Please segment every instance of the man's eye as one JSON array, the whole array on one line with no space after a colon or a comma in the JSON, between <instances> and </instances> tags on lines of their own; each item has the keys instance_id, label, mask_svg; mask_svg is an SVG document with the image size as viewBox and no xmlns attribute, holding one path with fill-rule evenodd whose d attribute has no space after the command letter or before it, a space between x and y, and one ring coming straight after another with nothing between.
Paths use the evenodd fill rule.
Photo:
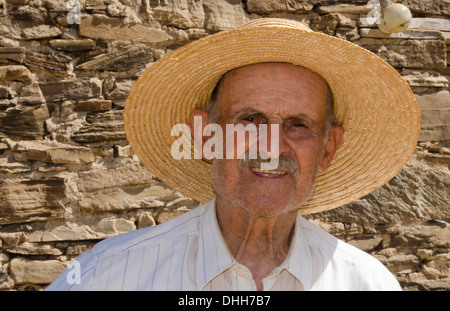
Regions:
<instances>
[{"instance_id":1,"label":"man's eye","mask_svg":"<svg viewBox=\"0 0 450 311\"><path fill-rule=\"evenodd\" d=\"M295 127L303 127L307 128L308 127L304 124L300 122L296 122L292 125Z\"/></svg>"},{"instance_id":2,"label":"man's eye","mask_svg":"<svg viewBox=\"0 0 450 311\"><path fill-rule=\"evenodd\" d=\"M261 116L257 116L253 115L254 116L244 116L241 118L239 119L241 120L240 122L244 124L253 124L257 125L266 123L266 119L265 118Z\"/></svg>"},{"instance_id":3,"label":"man's eye","mask_svg":"<svg viewBox=\"0 0 450 311\"><path fill-rule=\"evenodd\" d=\"M298 121L299 120L294 120L290 119L292 120L287 120L284 124L284 129L287 134L292 138L296 138L309 137L311 134L310 128L306 122Z\"/></svg>"},{"instance_id":4,"label":"man's eye","mask_svg":"<svg viewBox=\"0 0 450 311\"><path fill-rule=\"evenodd\" d=\"M286 128L295 129L299 129L304 128L308 129L309 127L307 123L303 121L299 120L294 120L290 119L292 120L286 120L286 122L284 124Z\"/></svg>"}]
</instances>

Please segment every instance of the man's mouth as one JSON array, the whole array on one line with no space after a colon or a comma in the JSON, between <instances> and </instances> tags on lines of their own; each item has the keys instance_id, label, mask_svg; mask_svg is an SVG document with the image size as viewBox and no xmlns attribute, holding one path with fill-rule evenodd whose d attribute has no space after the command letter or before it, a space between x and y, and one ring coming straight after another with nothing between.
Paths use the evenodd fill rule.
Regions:
<instances>
[{"instance_id":1,"label":"man's mouth","mask_svg":"<svg viewBox=\"0 0 450 311\"><path fill-rule=\"evenodd\" d=\"M284 171L274 170L263 170L259 168L255 167L250 167L250 170L256 175L262 177L271 177L269 178L281 177L287 175L288 173Z\"/></svg>"},{"instance_id":2,"label":"man's mouth","mask_svg":"<svg viewBox=\"0 0 450 311\"><path fill-rule=\"evenodd\" d=\"M286 155L280 155L277 162L278 166L272 170L269 170L261 164L268 161L266 160L262 160L258 155L258 159L248 159L250 158L239 159L238 163L241 168L247 167L253 174L259 177L276 178L280 178L290 175L297 179L299 175L299 169L298 165L296 161L293 157Z\"/></svg>"}]
</instances>

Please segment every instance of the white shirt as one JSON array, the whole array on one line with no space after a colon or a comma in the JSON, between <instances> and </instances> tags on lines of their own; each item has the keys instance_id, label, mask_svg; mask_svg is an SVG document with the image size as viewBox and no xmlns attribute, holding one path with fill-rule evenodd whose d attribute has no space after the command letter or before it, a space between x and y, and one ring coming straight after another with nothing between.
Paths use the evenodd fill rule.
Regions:
<instances>
[{"instance_id":1,"label":"white shirt","mask_svg":"<svg viewBox=\"0 0 450 311\"><path fill-rule=\"evenodd\" d=\"M235 260L225 244L217 222L214 200L195 208L191 211L156 226L140 229L103 240L90 250L80 255L70 267L49 286L46 290L257 290L249 269ZM263 281L264 290L401 290L399 284L392 274L378 260L366 253L339 240L298 215L295 227L295 233L290 250L284 262L270 273Z\"/></svg>"}]
</instances>

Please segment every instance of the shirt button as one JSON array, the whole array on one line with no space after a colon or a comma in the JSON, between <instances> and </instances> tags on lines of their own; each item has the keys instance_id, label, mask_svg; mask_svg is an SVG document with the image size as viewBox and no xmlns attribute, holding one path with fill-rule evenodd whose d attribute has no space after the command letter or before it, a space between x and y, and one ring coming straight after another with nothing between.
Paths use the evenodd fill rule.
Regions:
<instances>
[{"instance_id":1,"label":"shirt button","mask_svg":"<svg viewBox=\"0 0 450 311\"><path fill-rule=\"evenodd\" d=\"M246 275L246 271L242 268L237 268L237 272L236 270L237 274L241 277L244 277Z\"/></svg>"}]
</instances>

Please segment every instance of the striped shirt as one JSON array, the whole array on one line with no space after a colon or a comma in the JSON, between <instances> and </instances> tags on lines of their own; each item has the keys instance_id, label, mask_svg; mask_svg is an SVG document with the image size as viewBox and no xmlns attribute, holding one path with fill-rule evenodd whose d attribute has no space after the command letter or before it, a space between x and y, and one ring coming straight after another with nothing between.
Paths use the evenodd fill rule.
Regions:
<instances>
[{"instance_id":1,"label":"striped shirt","mask_svg":"<svg viewBox=\"0 0 450 311\"><path fill-rule=\"evenodd\" d=\"M140 229L103 240L90 250L81 254L46 290L256 290L256 286L249 269L235 260L226 245L219 228L215 211L215 201L213 200L196 208L191 211L156 226ZM337 239L298 215L295 227L295 234L288 254L284 262L263 279L264 290L401 290L399 284L392 274L377 260L368 254Z\"/></svg>"}]
</instances>

